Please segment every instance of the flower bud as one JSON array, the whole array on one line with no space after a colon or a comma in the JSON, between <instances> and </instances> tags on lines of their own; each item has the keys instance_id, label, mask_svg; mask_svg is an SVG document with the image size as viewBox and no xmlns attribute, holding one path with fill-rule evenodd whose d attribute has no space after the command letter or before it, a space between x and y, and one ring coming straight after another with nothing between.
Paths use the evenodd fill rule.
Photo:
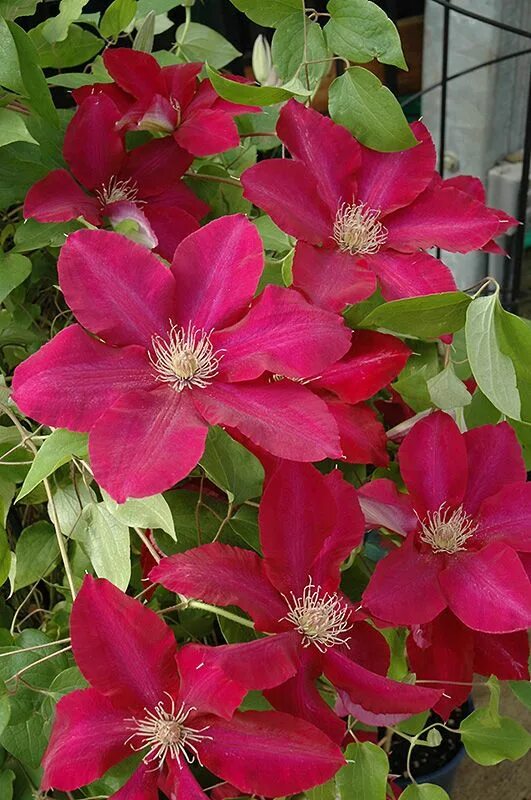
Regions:
<instances>
[{"instance_id":1,"label":"flower bud","mask_svg":"<svg viewBox=\"0 0 531 800\"><path fill-rule=\"evenodd\" d=\"M253 47L252 56L252 67L254 75L258 83L262 85L275 85L277 81L277 76L273 66L271 52L271 48L268 41L263 35L259 35L256 39Z\"/></svg>"}]
</instances>

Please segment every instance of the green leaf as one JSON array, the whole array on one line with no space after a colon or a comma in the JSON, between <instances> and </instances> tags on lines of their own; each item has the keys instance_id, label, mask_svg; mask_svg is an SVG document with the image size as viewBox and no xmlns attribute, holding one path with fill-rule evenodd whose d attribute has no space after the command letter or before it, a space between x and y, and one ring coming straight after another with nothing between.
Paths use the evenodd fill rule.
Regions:
<instances>
[{"instance_id":1,"label":"green leaf","mask_svg":"<svg viewBox=\"0 0 531 800\"><path fill-rule=\"evenodd\" d=\"M71 89L76 89L84 86L91 85L97 82L112 82L107 79L106 81L101 81L94 75L90 73L75 73L63 73L47 77L47 84L54 86L59 86Z\"/></svg>"},{"instance_id":2,"label":"green leaf","mask_svg":"<svg viewBox=\"0 0 531 800\"><path fill-rule=\"evenodd\" d=\"M509 681L509 684L513 692L520 701L529 709L531 709L531 683L528 681Z\"/></svg>"},{"instance_id":3,"label":"green leaf","mask_svg":"<svg viewBox=\"0 0 531 800\"><path fill-rule=\"evenodd\" d=\"M16 549L15 591L37 581L51 572L57 563L60 553L54 528L49 522L42 520L24 529L17 542Z\"/></svg>"},{"instance_id":4,"label":"green leaf","mask_svg":"<svg viewBox=\"0 0 531 800\"><path fill-rule=\"evenodd\" d=\"M22 94L26 93L20 70L18 54L14 40L8 25L4 19L0 18L0 84L7 89Z\"/></svg>"},{"instance_id":5,"label":"green leaf","mask_svg":"<svg viewBox=\"0 0 531 800\"><path fill-rule=\"evenodd\" d=\"M6 532L3 527L0 530L0 586L2 586L8 578L11 562L11 554L7 537Z\"/></svg>"},{"instance_id":6,"label":"green leaf","mask_svg":"<svg viewBox=\"0 0 531 800\"><path fill-rule=\"evenodd\" d=\"M186 181L196 194L210 206L211 210L208 216L208 220L221 216L240 212L247 213L251 210L251 203L243 197L241 186L228 184L216 181L203 180L195 178ZM208 163L197 171L197 175L210 175L225 178L230 177L226 169L218 164Z\"/></svg>"},{"instance_id":7,"label":"green leaf","mask_svg":"<svg viewBox=\"0 0 531 800\"><path fill-rule=\"evenodd\" d=\"M166 532L176 541L175 527L170 508L164 497L160 494L138 499L132 498L121 504L116 503L107 493L102 490L103 500L108 511L120 522L130 527L160 529Z\"/></svg>"},{"instance_id":8,"label":"green leaf","mask_svg":"<svg viewBox=\"0 0 531 800\"><path fill-rule=\"evenodd\" d=\"M10 292L18 286L30 275L32 267L31 262L27 257L12 252L6 253L0 252L0 303L10 294Z\"/></svg>"},{"instance_id":9,"label":"green leaf","mask_svg":"<svg viewBox=\"0 0 531 800\"><path fill-rule=\"evenodd\" d=\"M443 410L449 410L463 407L471 403L472 398L465 385L456 375L452 366L449 365L435 376L427 381L427 386L432 403L437 407Z\"/></svg>"},{"instance_id":10,"label":"green leaf","mask_svg":"<svg viewBox=\"0 0 531 800\"><path fill-rule=\"evenodd\" d=\"M102 503L87 505L83 510L80 523L76 528L73 534L73 538L81 543L89 558L98 577L106 578L124 591L128 585L131 573L129 527L115 518Z\"/></svg>"},{"instance_id":11,"label":"green leaf","mask_svg":"<svg viewBox=\"0 0 531 800\"><path fill-rule=\"evenodd\" d=\"M200 462L208 476L214 483L225 491L232 502L239 504L248 499L261 495L264 474L264 470L258 459L243 446L230 437L225 431L218 427L212 427L209 431L204 454Z\"/></svg>"},{"instance_id":12,"label":"green leaf","mask_svg":"<svg viewBox=\"0 0 531 800\"><path fill-rule=\"evenodd\" d=\"M207 74L211 81L218 95L227 100L244 105L249 105L266 106L275 104L293 97L292 93L281 88L244 84L225 78L213 69L207 63L206 68Z\"/></svg>"},{"instance_id":13,"label":"green leaf","mask_svg":"<svg viewBox=\"0 0 531 800\"><path fill-rule=\"evenodd\" d=\"M489 708L482 708L475 711L462 722L459 729L461 734L463 743L468 754L473 760L484 766L494 765L504 760L514 761L524 756L531 747L531 736L518 722L506 717L498 717L495 725Z\"/></svg>"},{"instance_id":14,"label":"green leaf","mask_svg":"<svg viewBox=\"0 0 531 800\"><path fill-rule=\"evenodd\" d=\"M449 797L445 790L439 786L432 784L425 783L423 784L412 784L408 786L400 796L402 800L449 800Z\"/></svg>"},{"instance_id":15,"label":"green leaf","mask_svg":"<svg viewBox=\"0 0 531 800\"><path fill-rule=\"evenodd\" d=\"M55 677L49 687L50 691L58 695L57 699L66 694L79 689L83 689L87 687L88 683L83 676L77 666L72 666L64 670Z\"/></svg>"},{"instance_id":16,"label":"green leaf","mask_svg":"<svg viewBox=\"0 0 531 800\"><path fill-rule=\"evenodd\" d=\"M330 49L339 56L358 63L366 63L375 58L385 64L390 64L402 69L407 69L400 42L400 37L395 25L381 8L369 0L331 0L326 7L331 17L324 30Z\"/></svg>"},{"instance_id":17,"label":"green leaf","mask_svg":"<svg viewBox=\"0 0 531 800\"><path fill-rule=\"evenodd\" d=\"M9 769L0 771L0 797L4 800L13 800L13 786L15 778L15 773ZM1 711L0 714L0 733L2 729L1 726Z\"/></svg>"},{"instance_id":18,"label":"green leaf","mask_svg":"<svg viewBox=\"0 0 531 800\"><path fill-rule=\"evenodd\" d=\"M35 47L38 58L38 64L43 68L53 68L62 69L77 66L90 60L104 48L104 41L94 34L74 23L69 27L67 37L59 42L50 43L43 33L46 22L30 31L29 35Z\"/></svg>"},{"instance_id":19,"label":"green leaf","mask_svg":"<svg viewBox=\"0 0 531 800\"><path fill-rule=\"evenodd\" d=\"M387 777L389 770L389 764L387 756L383 749L369 742L349 744L344 755L348 763L337 773L336 782L341 800L350 800L354 797L358 800L385 800L386 796Z\"/></svg>"},{"instance_id":20,"label":"green leaf","mask_svg":"<svg viewBox=\"0 0 531 800\"><path fill-rule=\"evenodd\" d=\"M14 252L28 252L34 250L42 249L46 247L61 247L70 233L83 228L83 224L75 220L67 222L55 223L41 223L34 219L26 219L23 224L18 226L14 238L15 245Z\"/></svg>"},{"instance_id":21,"label":"green leaf","mask_svg":"<svg viewBox=\"0 0 531 800\"><path fill-rule=\"evenodd\" d=\"M263 214L253 220L252 221L258 230L263 242L264 249L280 253L288 251L292 246L292 241L290 237L278 227L268 215Z\"/></svg>"},{"instance_id":22,"label":"green leaf","mask_svg":"<svg viewBox=\"0 0 531 800\"><path fill-rule=\"evenodd\" d=\"M138 28L137 33L133 42L133 49L150 53L153 48L155 32L156 16L154 12L150 11L142 21Z\"/></svg>"},{"instance_id":23,"label":"green leaf","mask_svg":"<svg viewBox=\"0 0 531 800\"><path fill-rule=\"evenodd\" d=\"M79 18L85 5L87 4L88 0L61 0L58 15L46 21L43 33L48 42L53 43L63 41L67 36L70 25Z\"/></svg>"},{"instance_id":24,"label":"green leaf","mask_svg":"<svg viewBox=\"0 0 531 800\"><path fill-rule=\"evenodd\" d=\"M469 362L474 377L483 393L495 407L511 418L519 419L521 407L517 384L515 367L511 359L501 350L496 325L496 317L502 312L497 293L487 297L477 297L470 303L467 313L465 331Z\"/></svg>"},{"instance_id":25,"label":"green leaf","mask_svg":"<svg viewBox=\"0 0 531 800\"><path fill-rule=\"evenodd\" d=\"M337 794L336 780L334 778L326 783L306 791L304 795L308 800L336 800Z\"/></svg>"},{"instance_id":26,"label":"green leaf","mask_svg":"<svg viewBox=\"0 0 531 800\"><path fill-rule=\"evenodd\" d=\"M74 531L81 520L82 512L84 507L96 502L96 496L92 489L88 488L83 481L79 480L75 485L69 485L65 487L57 487L53 495L54 507L58 520L60 529L65 538L71 538ZM48 511L50 518L53 518L53 510L48 503Z\"/></svg>"},{"instance_id":27,"label":"green leaf","mask_svg":"<svg viewBox=\"0 0 531 800\"><path fill-rule=\"evenodd\" d=\"M282 20L293 12L302 8L299 0L231 0L232 4L254 22L267 27L277 27Z\"/></svg>"},{"instance_id":28,"label":"green leaf","mask_svg":"<svg viewBox=\"0 0 531 800\"><path fill-rule=\"evenodd\" d=\"M24 92L28 97L35 112L54 126L59 126L59 117L55 107L44 75L38 63L37 53L29 35L15 23L9 22L9 29L17 50L22 80L25 88Z\"/></svg>"},{"instance_id":29,"label":"green leaf","mask_svg":"<svg viewBox=\"0 0 531 800\"><path fill-rule=\"evenodd\" d=\"M361 67L353 67L334 80L330 87L329 96L329 108L332 119L345 127L363 144L372 149L383 152L396 152L414 147L417 143L398 101L390 91L384 86L374 74Z\"/></svg>"},{"instance_id":30,"label":"green leaf","mask_svg":"<svg viewBox=\"0 0 531 800\"><path fill-rule=\"evenodd\" d=\"M212 29L198 23L191 22L186 32L184 22L176 31L176 42L180 44L180 52L187 60L207 62L215 69L219 69L235 59L241 54L228 40ZM186 37L183 42L181 39L186 33Z\"/></svg>"},{"instance_id":31,"label":"green leaf","mask_svg":"<svg viewBox=\"0 0 531 800\"><path fill-rule=\"evenodd\" d=\"M8 725L0 737L0 744L17 760L34 769L39 767L46 747L48 738L45 732L45 718L36 710L30 717L19 723Z\"/></svg>"},{"instance_id":32,"label":"green leaf","mask_svg":"<svg viewBox=\"0 0 531 800\"><path fill-rule=\"evenodd\" d=\"M68 463L74 454L81 458L87 458L87 434L76 433L62 429L56 429L50 436L46 438L36 455L17 497L17 502L31 491L43 480L64 464Z\"/></svg>"},{"instance_id":33,"label":"green leaf","mask_svg":"<svg viewBox=\"0 0 531 800\"><path fill-rule=\"evenodd\" d=\"M25 141L37 144L36 140L32 137L27 128L23 118L19 113L10 110L6 108L0 108L0 147L4 146L13 142L20 141Z\"/></svg>"},{"instance_id":34,"label":"green leaf","mask_svg":"<svg viewBox=\"0 0 531 800\"><path fill-rule=\"evenodd\" d=\"M273 37L272 44L272 56L275 69L282 82L291 91L298 93L307 93L314 90L328 69L330 55L324 37L322 29L316 22L311 21L299 11L285 18L279 25ZM301 66L305 60L309 62L323 62L321 63L310 63L305 67Z\"/></svg>"},{"instance_id":35,"label":"green leaf","mask_svg":"<svg viewBox=\"0 0 531 800\"><path fill-rule=\"evenodd\" d=\"M452 333L462 328L465 323L466 311L471 302L469 296L461 292L449 292L443 293L392 301L378 306L358 324L362 327L377 328L384 328L401 334L425 338L435 338L446 333Z\"/></svg>"},{"instance_id":36,"label":"green leaf","mask_svg":"<svg viewBox=\"0 0 531 800\"><path fill-rule=\"evenodd\" d=\"M496 310L496 330L500 348L505 355L509 356L515 369L517 386L521 402L521 419L531 422L531 326L527 320L508 312L500 306Z\"/></svg>"},{"instance_id":37,"label":"green leaf","mask_svg":"<svg viewBox=\"0 0 531 800\"><path fill-rule=\"evenodd\" d=\"M464 412L467 428L471 428L489 424L495 424L499 422L501 417L501 413L485 396L481 390L477 387L473 393L471 403L466 407Z\"/></svg>"},{"instance_id":38,"label":"green leaf","mask_svg":"<svg viewBox=\"0 0 531 800\"><path fill-rule=\"evenodd\" d=\"M104 13L101 20L99 28L101 35L105 38L117 38L121 32L125 30L135 17L137 9L136 0L113 0Z\"/></svg>"},{"instance_id":39,"label":"green leaf","mask_svg":"<svg viewBox=\"0 0 531 800\"><path fill-rule=\"evenodd\" d=\"M7 20L13 20L22 16L33 16L35 13L37 5L41 0L0 0L0 16Z\"/></svg>"}]
</instances>

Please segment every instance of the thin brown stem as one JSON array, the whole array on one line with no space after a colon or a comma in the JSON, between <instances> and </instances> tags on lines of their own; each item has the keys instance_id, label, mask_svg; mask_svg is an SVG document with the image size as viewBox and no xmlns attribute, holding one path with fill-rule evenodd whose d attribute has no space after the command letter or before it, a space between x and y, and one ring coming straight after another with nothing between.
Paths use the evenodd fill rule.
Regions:
<instances>
[{"instance_id":1,"label":"thin brown stem","mask_svg":"<svg viewBox=\"0 0 531 800\"><path fill-rule=\"evenodd\" d=\"M192 171L185 172L185 177L201 180L216 182L233 186L241 187L239 179L206 174L203 173L199 173Z\"/></svg>"},{"instance_id":2,"label":"thin brown stem","mask_svg":"<svg viewBox=\"0 0 531 800\"><path fill-rule=\"evenodd\" d=\"M154 547L151 542L142 529L135 527L133 528L137 534L146 548L157 564L161 562L161 557L157 551Z\"/></svg>"}]
</instances>

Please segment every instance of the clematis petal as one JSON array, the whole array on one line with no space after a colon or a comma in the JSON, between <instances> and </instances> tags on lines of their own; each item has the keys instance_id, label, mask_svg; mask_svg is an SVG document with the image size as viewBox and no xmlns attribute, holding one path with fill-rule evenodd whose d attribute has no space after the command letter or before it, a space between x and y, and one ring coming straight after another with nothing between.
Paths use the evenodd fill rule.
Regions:
<instances>
[{"instance_id":1,"label":"clematis petal","mask_svg":"<svg viewBox=\"0 0 531 800\"><path fill-rule=\"evenodd\" d=\"M437 683L425 684L434 688L443 689L443 694L433 709L446 720L454 709L465 701L471 692L473 677L474 643L475 634L458 620L451 611L447 609L429 624L412 630L407 639L407 652L411 667L418 679L425 680L431 679Z\"/></svg>"},{"instance_id":2,"label":"clematis petal","mask_svg":"<svg viewBox=\"0 0 531 800\"><path fill-rule=\"evenodd\" d=\"M190 719L205 714L211 714L224 719L230 719L248 691L244 686L236 682L232 675L222 669L215 659L209 657L209 648L188 645L179 650L176 657L180 681L178 703L183 704L185 709L193 709Z\"/></svg>"},{"instance_id":3,"label":"clematis petal","mask_svg":"<svg viewBox=\"0 0 531 800\"><path fill-rule=\"evenodd\" d=\"M66 170L58 169L50 172L44 178L33 185L27 194L24 203L24 218L33 218L43 223L68 221L81 216L94 225L98 226L101 222L98 201L85 193Z\"/></svg>"},{"instance_id":4,"label":"clematis petal","mask_svg":"<svg viewBox=\"0 0 531 800\"><path fill-rule=\"evenodd\" d=\"M487 633L508 633L531 627L531 584L517 555L512 549L501 542L494 542L476 552L463 552L454 554L447 566L439 575L439 582L451 610L464 624L473 629Z\"/></svg>"},{"instance_id":5,"label":"clematis petal","mask_svg":"<svg viewBox=\"0 0 531 800\"><path fill-rule=\"evenodd\" d=\"M424 517L425 511L437 511L443 503L451 507L459 506L463 501L467 480L467 454L464 439L452 417L445 413L437 411L418 421L407 435L399 450L399 459L402 476L412 498L413 504L420 517Z\"/></svg>"},{"instance_id":6,"label":"clematis petal","mask_svg":"<svg viewBox=\"0 0 531 800\"><path fill-rule=\"evenodd\" d=\"M213 739L201 742L199 747L201 759L210 771L239 788L243 792L278 797L293 794L328 781L345 762L340 750L328 737L306 721L275 711L255 712L236 712L231 721L213 720L208 731Z\"/></svg>"},{"instance_id":7,"label":"clematis petal","mask_svg":"<svg viewBox=\"0 0 531 800\"><path fill-rule=\"evenodd\" d=\"M277 687L263 692L266 698L276 710L288 713L311 722L338 744L342 743L345 733L346 727L321 696L316 687L315 682L321 675L322 669L322 657L313 650L305 650L301 655L301 665L296 675Z\"/></svg>"},{"instance_id":8,"label":"clematis petal","mask_svg":"<svg viewBox=\"0 0 531 800\"><path fill-rule=\"evenodd\" d=\"M186 115L174 134L175 141L186 150L197 157L204 157L224 152L230 149L237 147L240 143L239 133L236 124L230 115L219 109L201 109Z\"/></svg>"},{"instance_id":9,"label":"clematis petal","mask_svg":"<svg viewBox=\"0 0 531 800\"><path fill-rule=\"evenodd\" d=\"M375 714L393 715L396 720L398 716L405 718L430 708L435 704L441 695L439 691L398 682L377 674L357 664L335 648L331 648L325 654L323 660L323 671L330 682L336 687L345 691L352 702L365 710Z\"/></svg>"},{"instance_id":10,"label":"clematis petal","mask_svg":"<svg viewBox=\"0 0 531 800\"><path fill-rule=\"evenodd\" d=\"M232 323L247 307L255 291L263 269L263 250L262 241L255 227L241 213L217 219L209 223L182 242L175 253L171 269L179 288L176 311L178 321L186 326L190 320L195 325L208 331L214 327L219 328Z\"/></svg>"},{"instance_id":11,"label":"clematis petal","mask_svg":"<svg viewBox=\"0 0 531 800\"><path fill-rule=\"evenodd\" d=\"M252 441L277 457L298 461L318 461L328 457L335 458L341 454L337 427L324 402L305 387L288 381L269 384L257 382L232 384L216 383L203 389L195 394L193 399L198 410L210 424L219 424L235 428Z\"/></svg>"},{"instance_id":12,"label":"clematis petal","mask_svg":"<svg viewBox=\"0 0 531 800\"><path fill-rule=\"evenodd\" d=\"M133 130L136 128L158 135L173 134L178 121L178 116L175 109L167 98L160 94L154 94L149 100L141 101L130 109L128 113L121 120L120 125L126 129Z\"/></svg>"},{"instance_id":13,"label":"clematis petal","mask_svg":"<svg viewBox=\"0 0 531 800\"><path fill-rule=\"evenodd\" d=\"M89 441L90 460L98 483L120 504L130 497L145 497L168 490L176 483L186 477L197 464L203 453L208 427L196 412L187 392L179 393L165 387L149 392L132 392L123 396L101 416L90 432Z\"/></svg>"},{"instance_id":14,"label":"clematis petal","mask_svg":"<svg viewBox=\"0 0 531 800\"><path fill-rule=\"evenodd\" d=\"M170 188L165 190L159 194L150 198L149 204L150 208L156 208L161 210L167 207L178 207L186 211L199 222L209 211L210 207L196 196L192 190L183 182L180 181L173 184Z\"/></svg>"},{"instance_id":15,"label":"clematis petal","mask_svg":"<svg viewBox=\"0 0 531 800\"><path fill-rule=\"evenodd\" d=\"M336 514L332 515L332 509L329 510L329 517L336 520L330 533L326 538L311 567L310 572L316 584L321 586L324 591L332 593L338 591L341 578L340 566L349 557L353 550L362 543L364 534L364 518L357 497L355 488L344 479L340 471L336 469L324 477L324 483L334 499L335 503Z\"/></svg>"},{"instance_id":16,"label":"clematis petal","mask_svg":"<svg viewBox=\"0 0 531 800\"><path fill-rule=\"evenodd\" d=\"M485 244L496 234L498 227L497 215L468 195L452 187L446 188L437 187L427 189L408 206L397 211L385 218L385 224L388 231L387 246L406 252L437 246L447 251L466 253L479 248Z\"/></svg>"},{"instance_id":17,"label":"clematis petal","mask_svg":"<svg viewBox=\"0 0 531 800\"><path fill-rule=\"evenodd\" d=\"M377 276L383 297L388 301L458 290L455 280L449 268L438 259L426 253L421 252L411 253L403 253L390 249L384 249L376 254L365 258L363 262Z\"/></svg>"},{"instance_id":18,"label":"clematis petal","mask_svg":"<svg viewBox=\"0 0 531 800\"><path fill-rule=\"evenodd\" d=\"M165 88L165 92L170 99L175 103L179 105L181 112L189 105L197 91L198 87L198 82L197 78L203 67L203 63L191 62L190 63L173 65L163 67L160 73L162 84Z\"/></svg>"},{"instance_id":19,"label":"clematis petal","mask_svg":"<svg viewBox=\"0 0 531 800\"><path fill-rule=\"evenodd\" d=\"M104 94L97 94L89 97L79 106L66 131L63 148L63 154L73 174L82 185L89 190L102 188L107 185L111 177L116 176L120 171L125 155L123 137L116 128L116 124L120 118L120 112L111 99Z\"/></svg>"},{"instance_id":20,"label":"clematis petal","mask_svg":"<svg viewBox=\"0 0 531 800\"><path fill-rule=\"evenodd\" d=\"M410 204L432 181L436 165L436 153L432 138L426 126L420 122L413 122L410 127L419 144L407 150L394 153L383 153L361 146L361 167L357 175L356 201L366 203L370 208L381 211L385 215Z\"/></svg>"},{"instance_id":21,"label":"clematis petal","mask_svg":"<svg viewBox=\"0 0 531 800\"><path fill-rule=\"evenodd\" d=\"M430 552L418 552L411 535L402 545L394 550L379 562L363 595L363 605L377 618L399 625L415 625L429 622L442 612L447 605L445 598L439 586L439 575L444 565L438 555Z\"/></svg>"},{"instance_id":22,"label":"clematis petal","mask_svg":"<svg viewBox=\"0 0 531 800\"><path fill-rule=\"evenodd\" d=\"M336 508L336 499L323 475L312 465L287 461L280 463L266 485L259 508L259 525L266 574L277 589L289 597L291 592L298 598L308 583L312 565L323 547L326 539L334 530L339 509Z\"/></svg>"},{"instance_id":23,"label":"clematis petal","mask_svg":"<svg viewBox=\"0 0 531 800\"><path fill-rule=\"evenodd\" d=\"M286 614L286 605L269 581L264 568L263 562L256 553L246 550L217 542L213 542L163 559L149 574L150 580L161 584L169 590L185 596L206 601L218 605L236 605L253 617L258 628L265 629Z\"/></svg>"},{"instance_id":24,"label":"clematis petal","mask_svg":"<svg viewBox=\"0 0 531 800\"><path fill-rule=\"evenodd\" d=\"M521 447L514 431L507 422L503 422L496 425L485 425L465 432L464 437L467 453L469 473L464 505L468 513L475 514L485 499L496 494L506 485L520 482L524 483L526 479L526 470Z\"/></svg>"},{"instance_id":25,"label":"clematis petal","mask_svg":"<svg viewBox=\"0 0 531 800\"><path fill-rule=\"evenodd\" d=\"M143 211L156 237L157 241L155 252L159 253L168 263L172 261L177 247L185 238L199 229L199 223L189 212L177 207L160 207L150 204L144 206Z\"/></svg>"},{"instance_id":26,"label":"clematis petal","mask_svg":"<svg viewBox=\"0 0 531 800\"><path fill-rule=\"evenodd\" d=\"M160 76L161 70L155 58L148 53L127 48L113 48L104 50L103 59L106 69L121 89L137 98L148 97L160 90Z\"/></svg>"},{"instance_id":27,"label":"clematis petal","mask_svg":"<svg viewBox=\"0 0 531 800\"><path fill-rule=\"evenodd\" d=\"M343 202L352 202L355 183L354 177L361 163L361 146L345 128L313 109L292 98L281 110L277 126L277 134L295 159L304 162L305 167L313 173L317 182L319 195L326 203L334 216L339 205Z\"/></svg>"},{"instance_id":28,"label":"clematis petal","mask_svg":"<svg viewBox=\"0 0 531 800\"><path fill-rule=\"evenodd\" d=\"M338 646L338 651L358 665L379 675L386 676L390 665L390 653L389 646L382 633L367 622L358 619L349 631L347 645ZM355 619L353 614L350 619Z\"/></svg>"},{"instance_id":29,"label":"clematis petal","mask_svg":"<svg viewBox=\"0 0 531 800\"><path fill-rule=\"evenodd\" d=\"M167 189L171 189L175 182L183 176L193 160L189 153L178 146L171 137L166 137L152 140L128 152L120 177L125 180L129 179L137 190L139 198L143 200L156 196Z\"/></svg>"},{"instance_id":30,"label":"clematis petal","mask_svg":"<svg viewBox=\"0 0 531 800\"><path fill-rule=\"evenodd\" d=\"M175 284L172 276L159 260L142 246L117 233L104 231L82 230L70 235L62 249L58 263L59 281L67 302L80 323L89 330L113 345L140 344L149 348L153 334L164 335L168 328L168 321L175 310Z\"/></svg>"},{"instance_id":31,"label":"clematis petal","mask_svg":"<svg viewBox=\"0 0 531 800\"><path fill-rule=\"evenodd\" d=\"M335 420L339 431L341 446L345 460L350 463L359 464L373 464L377 466L387 466L389 460L385 430L374 411L363 403L355 405L348 405L328 394L325 399L329 411Z\"/></svg>"},{"instance_id":32,"label":"clematis petal","mask_svg":"<svg viewBox=\"0 0 531 800\"><path fill-rule=\"evenodd\" d=\"M293 263L293 286L304 294L311 302L330 311L341 312L347 304L360 302L373 294L376 289L376 276L373 272L348 253L343 253L336 249L318 248L298 240L296 245Z\"/></svg>"},{"instance_id":33,"label":"clematis petal","mask_svg":"<svg viewBox=\"0 0 531 800\"><path fill-rule=\"evenodd\" d=\"M133 100L130 94L126 93L114 83L96 83L74 89L71 93L74 100L78 106L88 97L98 94L104 94L112 100L122 114L126 113L130 107Z\"/></svg>"},{"instance_id":34,"label":"clematis petal","mask_svg":"<svg viewBox=\"0 0 531 800\"><path fill-rule=\"evenodd\" d=\"M170 800L208 800L207 796L203 791L193 774L186 764L182 762L180 766L175 760L169 760L166 774L160 775L159 782L160 788ZM140 797L133 800L144 800L144 798Z\"/></svg>"},{"instance_id":35,"label":"clematis petal","mask_svg":"<svg viewBox=\"0 0 531 800\"><path fill-rule=\"evenodd\" d=\"M306 378L319 373L341 358L349 348L351 336L349 330L338 315L311 305L295 290L269 285L264 289L245 317L231 327L213 335L212 342L216 348L225 351L220 367L220 379L230 381L252 380L267 371L284 377L297 378Z\"/></svg>"},{"instance_id":36,"label":"clematis petal","mask_svg":"<svg viewBox=\"0 0 531 800\"><path fill-rule=\"evenodd\" d=\"M488 498L483 502L475 519L478 527L474 535L474 542L485 544L495 541L502 541L517 551L531 552L531 483L520 482L504 486L498 493Z\"/></svg>"},{"instance_id":37,"label":"clematis petal","mask_svg":"<svg viewBox=\"0 0 531 800\"><path fill-rule=\"evenodd\" d=\"M527 631L523 630L512 633L495 635L474 632L474 671L485 676L495 675L501 680L529 680L529 637Z\"/></svg>"},{"instance_id":38,"label":"clematis petal","mask_svg":"<svg viewBox=\"0 0 531 800\"><path fill-rule=\"evenodd\" d=\"M412 507L410 498L407 494L399 492L394 482L388 479L383 478L373 480L365 484L358 489L358 497L363 512L367 527L372 528L384 527L405 537L416 530L418 521Z\"/></svg>"},{"instance_id":39,"label":"clematis petal","mask_svg":"<svg viewBox=\"0 0 531 800\"><path fill-rule=\"evenodd\" d=\"M316 179L301 162L283 159L268 159L249 168L242 173L241 180L244 189L243 196L266 212L280 228L289 234L311 244L320 244L331 240L333 229L334 216L319 195Z\"/></svg>"},{"instance_id":40,"label":"clematis petal","mask_svg":"<svg viewBox=\"0 0 531 800\"><path fill-rule=\"evenodd\" d=\"M312 388L322 388L333 392L343 401L353 404L369 399L398 375L405 365L411 353L410 349L394 336L366 330L352 332L351 348L343 358L324 371L321 376L312 382Z\"/></svg>"},{"instance_id":41,"label":"clematis petal","mask_svg":"<svg viewBox=\"0 0 531 800\"><path fill-rule=\"evenodd\" d=\"M109 800L159 800L158 788L159 774L148 765L141 763L121 789L110 796Z\"/></svg>"},{"instance_id":42,"label":"clematis petal","mask_svg":"<svg viewBox=\"0 0 531 800\"><path fill-rule=\"evenodd\" d=\"M56 707L54 724L49 742L42 761L44 772L40 790L45 791L52 788L63 791L74 790L101 777L108 769L131 755L131 748L125 743L129 735L126 711L113 705L110 699L94 688L73 691L61 698Z\"/></svg>"},{"instance_id":43,"label":"clematis petal","mask_svg":"<svg viewBox=\"0 0 531 800\"><path fill-rule=\"evenodd\" d=\"M145 706L153 707L164 698L164 693L178 684L174 659L176 651L175 639L170 629L157 614L121 591L108 581L87 575L73 606L70 623L72 647L76 662L85 677L93 687L123 709L141 710Z\"/></svg>"},{"instance_id":44,"label":"clematis petal","mask_svg":"<svg viewBox=\"0 0 531 800\"><path fill-rule=\"evenodd\" d=\"M13 398L21 410L29 416L53 427L63 427L77 431L88 431L109 406L125 393L142 388L147 390L156 386L144 348L134 345L123 348L112 348L91 337L79 325L72 325L62 331L16 368L12 381Z\"/></svg>"},{"instance_id":45,"label":"clematis petal","mask_svg":"<svg viewBox=\"0 0 531 800\"><path fill-rule=\"evenodd\" d=\"M246 690L262 690L277 686L293 676L299 667L300 636L294 631L288 631L246 642L213 647L200 647L201 659L208 665L212 664L221 669L234 681L244 686Z\"/></svg>"}]
</instances>

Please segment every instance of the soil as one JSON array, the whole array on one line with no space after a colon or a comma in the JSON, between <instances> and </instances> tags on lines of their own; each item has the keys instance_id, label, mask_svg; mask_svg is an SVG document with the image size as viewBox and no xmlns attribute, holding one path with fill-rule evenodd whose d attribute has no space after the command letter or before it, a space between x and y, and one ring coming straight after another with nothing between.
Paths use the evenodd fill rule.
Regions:
<instances>
[{"instance_id":1,"label":"soil","mask_svg":"<svg viewBox=\"0 0 531 800\"><path fill-rule=\"evenodd\" d=\"M457 733L452 733L442 728L436 728L442 736L442 743L436 747L430 747L416 746L411 757L411 773L416 778L423 777L445 766L454 758L461 746L461 736ZM409 742L400 736L393 735L389 753L390 773L407 778L406 763L409 747ZM471 711L467 703L453 711L449 719L445 724L449 727L458 729L461 722ZM443 721L438 715L432 712L428 718L425 727Z\"/></svg>"}]
</instances>

